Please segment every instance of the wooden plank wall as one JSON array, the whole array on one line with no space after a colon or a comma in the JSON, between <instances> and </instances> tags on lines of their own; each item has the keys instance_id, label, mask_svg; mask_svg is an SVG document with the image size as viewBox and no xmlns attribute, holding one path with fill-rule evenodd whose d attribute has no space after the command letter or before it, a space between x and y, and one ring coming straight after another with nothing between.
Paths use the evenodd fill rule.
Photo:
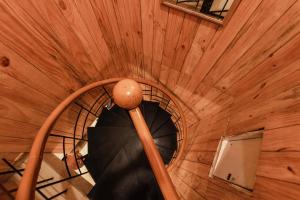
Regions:
<instances>
[{"instance_id":1,"label":"wooden plank wall","mask_svg":"<svg viewBox=\"0 0 300 200\"><path fill-rule=\"evenodd\" d=\"M0 146L8 150L13 142L20 143L19 152L28 149L37 130L45 118L63 98L80 87L96 80L119 76L146 78L166 86L179 97L190 122L189 143L185 158L171 174L182 199L296 199L300 196L299 179L299 116L300 108L299 93L300 77L299 73L300 43L300 2L296 0L242 0L236 11L226 27L220 27L214 24L161 5L161 0L115 0L28 0L24 1L8 0L0 0L0 56L1 60L0 75L0 122ZM209 180L207 176L219 138L223 135L230 135L262 127L266 129L256 185L253 198L240 193L218 180ZM90 104L93 94L82 99L83 103Z\"/></svg>"},{"instance_id":2,"label":"wooden plank wall","mask_svg":"<svg viewBox=\"0 0 300 200\"><path fill-rule=\"evenodd\" d=\"M57 105L60 101L79 88L91 82L113 76L112 73L117 70L113 66L122 66L113 59L108 45L105 41L92 8L90 4L86 4L81 1L73 2L51 1L0 1L1 12L0 21L0 55L1 59L0 74L0 102L1 106L0 113L1 126L0 131L0 152L23 152L29 150L34 136L41 125L49 114ZM79 108L74 104L58 122L54 128L54 130L71 134ZM86 95L79 100L80 104L88 108L94 100L96 94ZM49 150L56 149L57 143L61 143L58 137L46 145ZM60 145L57 151L62 151Z\"/></svg>"},{"instance_id":3,"label":"wooden plank wall","mask_svg":"<svg viewBox=\"0 0 300 200\"><path fill-rule=\"evenodd\" d=\"M201 121L190 128L195 131L189 143L189 147L185 157L172 173L172 178L176 185L182 199L299 199L300 194L299 173L300 168L299 151L300 100L299 89L300 84L299 21L300 3L295 1L288 1L284 5L276 1L259 1L255 6L249 18L241 24L236 35L232 36L237 24L231 25L236 18L234 17L222 32L218 32L219 36L213 39L220 42L218 48L214 47L206 51L191 79L187 84L189 89L194 87L196 92L188 91L190 100L185 102L195 103L196 110ZM240 192L220 180L207 178L220 137L226 135L232 135L256 129L265 128L261 154L257 172L257 179L253 193L249 195ZM242 1L236 15L241 7L246 5L247 1ZM225 38L233 37L231 41L227 42ZM197 95L203 95L199 102ZM241 14L239 23L244 20ZM225 31L230 27L228 35ZM271 10L266 9L272 6Z\"/></svg>"},{"instance_id":4,"label":"wooden plank wall","mask_svg":"<svg viewBox=\"0 0 300 200\"><path fill-rule=\"evenodd\" d=\"M165 12L160 11L160 5L158 1L148 6L149 2L136 0L129 3L125 1L84 1L80 0L72 1L52 0L38 1L34 0L18 1L0 0L0 7L1 11L0 18L0 57L1 61L0 76L1 105L0 152L10 151L17 152L29 151L32 140L42 123L59 102L75 90L91 82L107 78L124 76L131 77L152 77L152 53L162 55L165 27L159 26L160 22L154 23L153 18L153 9L156 5L158 12L155 16L159 21L163 19L160 15L166 15L165 22L167 22L168 15L168 8L163 8ZM65 122L58 121L58 130L69 133L79 110L78 106L73 108L74 112L70 111L65 117ZM95 95L90 94L81 99L81 104L87 107L92 103ZM141 13L149 13L142 16Z\"/></svg>"},{"instance_id":5,"label":"wooden plank wall","mask_svg":"<svg viewBox=\"0 0 300 200\"><path fill-rule=\"evenodd\" d=\"M300 3L295 1L288 1L282 4L277 1L257 1L252 5L246 5L248 1L242 1L233 18L225 28L213 37L213 42L208 48L201 60L197 64L197 68L186 85L189 91L185 91L188 98L184 101L196 106L194 108L202 120L191 128L195 132L185 158L171 175L177 187L182 199L291 199L299 199L300 194L299 173L300 168L299 151L300 100L299 91L300 80L299 45L299 19ZM220 137L224 135L232 135L263 127L265 128L261 155L257 173L257 179L253 194L249 195L239 192L221 181L208 178L208 174ZM250 13L245 13L237 18L240 9L247 6ZM267 7L273 7L269 11ZM248 19L244 19L249 14Z\"/></svg>"}]
</instances>

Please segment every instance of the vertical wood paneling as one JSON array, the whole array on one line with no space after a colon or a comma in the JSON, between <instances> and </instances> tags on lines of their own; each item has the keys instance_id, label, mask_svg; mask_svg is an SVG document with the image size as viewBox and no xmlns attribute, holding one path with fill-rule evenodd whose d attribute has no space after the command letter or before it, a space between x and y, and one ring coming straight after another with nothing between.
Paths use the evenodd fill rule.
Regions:
<instances>
[{"instance_id":1,"label":"vertical wood paneling","mask_svg":"<svg viewBox=\"0 0 300 200\"><path fill-rule=\"evenodd\" d=\"M189 79L192 75L192 73L196 67L198 62L199 62L206 50L208 45L209 45L217 30L217 26L204 20L203 19L199 25L197 32L191 47L188 53L181 70L180 76L177 82L176 89L178 90L177 94L178 93L184 90L184 86L188 83Z\"/></svg>"},{"instance_id":2,"label":"vertical wood paneling","mask_svg":"<svg viewBox=\"0 0 300 200\"><path fill-rule=\"evenodd\" d=\"M7 6L4 9L4 3L1 3L1 18L0 16L1 23L1 27L0 31L1 36L1 40L5 45L10 47L14 51L21 56L26 60L31 63L41 71L59 84L66 87L74 90L79 88L81 84L80 81L76 77L76 76L67 66L58 64L59 60L58 55L54 52L55 46L54 48L48 45L54 39L51 35L45 45L44 42L44 36L36 34L31 34L31 29L27 30L22 23L17 21L14 17L19 16L12 13L11 15L9 12ZM42 32L44 29L44 27L39 27L39 23L34 25ZM39 15L35 15L37 19L41 19ZM23 33L21 35L16 33ZM35 59L31 59L34 57ZM51 31L47 32L50 33Z\"/></svg>"},{"instance_id":3,"label":"vertical wood paneling","mask_svg":"<svg viewBox=\"0 0 300 200\"><path fill-rule=\"evenodd\" d=\"M174 89L182 69L182 66L189 50L195 37L196 32L198 27L199 27L199 19L193 16L185 15L183 23L181 29L180 36L179 36L177 44L175 48L175 53L172 59L173 60L171 65L170 66L169 75L167 81L167 87L171 89Z\"/></svg>"},{"instance_id":4,"label":"vertical wood paneling","mask_svg":"<svg viewBox=\"0 0 300 200\"><path fill-rule=\"evenodd\" d=\"M154 9L154 17L153 38L153 51L152 56L153 54L152 61L152 75L154 79L159 80L161 70L161 66L163 54L165 39L166 29L168 21L168 14L170 9L162 5L161 4L161 0L155 0Z\"/></svg>"},{"instance_id":5,"label":"vertical wood paneling","mask_svg":"<svg viewBox=\"0 0 300 200\"><path fill-rule=\"evenodd\" d=\"M243 26L244 25L261 2L263 0L257 0L253 1L242 1L231 19L227 25L224 30L220 27L212 42L205 53L205 54L200 61L197 68L196 68L188 86L191 90L195 89L197 85L205 76L211 69L215 63L220 57L238 33Z\"/></svg>"},{"instance_id":6,"label":"vertical wood paneling","mask_svg":"<svg viewBox=\"0 0 300 200\"><path fill-rule=\"evenodd\" d=\"M0 55L7 57L10 61L9 67L2 68L1 66L0 71L2 73L12 77L26 85L27 85L48 96L52 98L56 102L60 101L64 97L70 94L62 87L52 80L47 76L36 68L35 67L13 51L1 43L0 44Z\"/></svg>"},{"instance_id":7,"label":"vertical wood paneling","mask_svg":"<svg viewBox=\"0 0 300 200\"><path fill-rule=\"evenodd\" d=\"M165 84L167 84L169 73L169 69L172 67L173 63L176 53L176 49L178 42L182 29L184 18L185 15L181 12L173 9L170 9L168 17L168 21L166 29L165 39L163 49L162 66L161 66L160 81Z\"/></svg>"},{"instance_id":8,"label":"vertical wood paneling","mask_svg":"<svg viewBox=\"0 0 300 200\"><path fill-rule=\"evenodd\" d=\"M255 186L254 195L255 199L266 199L275 200L279 198L284 199L297 200L300 195L300 188L298 184L294 184L286 182L278 181L279 180L270 179L262 177L257 177L257 183Z\"/></svg>"},{"instance_id":9,"label":"vertical wood paneling","mask_svg":"<svg viewBox=\"0 0 300 200\"><path fill-rule=\"evenodd\" d=\"M251 17L248 21L240 31L219 60L216 63L213 68L208 74L205 78L204 81L213 85L222 77L226 71L231 68L234 63L239 59L245 60L245 57L240 57L254 44L256 45L257 40L264 36L271 26L275 24L280 17L295 3L295 0L287 1L285 5L275 4L276 0L274 1L263 1L255 11ZM272 9L264 9L268 7L272 7Z\"/></svg>"},{"instance_id":10,"label":"vertical wood paneling","mask_svg":"<svg viewBox=\"0 0 300 200\"><path fill-rule=\"evenodd\" d=\"M91 75L92 80L98 80L103 78L101 72L105 64L99 51L86 25L82 19L79 13L75 4L71 1L65 0L66 1L57 0L56 5L66 20L66 22L70 27L68 28L73 30L71 31L74 32L77 37L77 43L83 44L79 48L85 52L88 60L84 63L79 63L79 66L91 70L86 73ZM68 39L68 41L70 37L66 34L64 34ZM70 41L71 45L75 42ZM80 54L75 52L74 51L75 55ZM63 16L58 16L61 18ZM84 60L83 58L79 60ZM70 63L72 62L67 61ZM72 47L73 49L73 44Z\"/></svg>"},{"instance_id":11,"label":"vertical wood paneling","mask_svg":"<svg viewBox=\"0 0 300 200\"><path fill-rule=\"evenodd\" d=\"M119 64L122 66L116 66L116 68L115 68L108 66L107 68L112 71L111 76L121 75L120 72L121 71L125 69L129 69L127 64L128 60L128 53L123 40L121 38L120 32L119 28L121 28L121 25L118 26L117 21L117 17L114 10L114 6L112 5L112 1L96 1L92 0L90 1L97 19L99 26L103 34L105 40L108 46L113 57L116 61L121 61L117 64Z\"/></svg>"},{"instance_id":12,"label":"vertical wood paneling","mask_svg":"<svg viewBox=\"0 0 300 200\"><path fill-rule=\"evenodd\" d=\"M95 80L94 75L98 73L96 68L92 62L89 54L85 50L84 52L84 47L80 39L76 33L72 29L72 27L76 23L70 24L63 14L61 10L72 9L67 7L67 4L63 1L58 5L53 1L45 1L33 1L33 5L38 11L49 27L51 27L52 31L56 33L57 37L59 38L65 49L64 50L70 54L60 54L62 63L71 66L74 71L80 78L82 80L87 83L91 80ZM77 21L75 16L74 22L81 23ZM72 18L73 16L67 16Z\"/></svg>"},{"instance_id":13,"label":"vertical wood paneling","mask_svg":"<svg viewBox=\"0 0 300 200\"><path fill-rule=\"evenodd\" d=\"M151 79L152 77L152 62L153 52L154 22L154 11L155 1L141 0L141 17L142 27L143 47L143 63L145 70L146 79Z\"/></svg>"},{"instance_id":14,"label":"vertical wood paneling","mask_svg":"<svg viewBox=\"0 0 300 200\"><path fill-rule=\"evenodd\" d=\"M144 78L144 71L145 71L143 63L144 63L143 56L143 38L142 34L143 34L142 30L141 11L141 1L139 0L133 0L129 3L125 0L126 6L128 6L129 18L126 18L126 20L129 20L131 26L133 42L134 46L134 54L136 59L136 63L137 75L140 77Z\"/></svg>"},{"instance_id":15,"label":"vertical wood paneling","mask_svg":"<svg viewBox=\"0 0 300 200\"><path fill-rule=\"evenodd\" d=\"M297 68L300 59L299 54L299 48L300 36L299 34L291 40L285 45L273 54L273 56L269 57L263 62L251 71L242 79L235 84L232 85L228 90L231 94L235 96L240 93L248 90L254 87L258 83L268 79L268 77L275 76L278 78L280 78L290 71L296 71L299 67ZM264 85L268 84L265 81Z\"/></svg>"},{"instance_id":16,"label":"vertical wood paneling","mask_svg":"<svg viewBox=\"0 0 300 200\"><path fill-rule=\"evenodd\" d=\"M91 35L91 38L95 44L100 54L100 56L103 61L103 66L99 66L101 67L101 71L104 77L108 78L109 77L113 75L106 72L111 70L109 66L114 66L120 65L120 61L112 58L112 52L110 52L110 51L99 26L98 21L95 15L92 7L90 2L85 0L76 0L76 6L80 14L80 15Z\"/></svg>"},{"instance_id":17,"label":"vertical wood paneling","mask_svg":"<svg viewBox=\"0 0 300 200\"><path fill-rule=\"evenodd\" d=\"M236 82L248 73L251 69L259 64L267 58L272 56L277 51L290 40L298 34L300 27L296 25L299 23L300 3L296 2L278 21L275 26L272 26L256 44L253 48L246 53L231 69L222 79L217 85L220 88L228 88L231 84Z\"/></svg>"},{"instance_id":18,"label":"vertical wood paneling","mask_svg":"<svg viewBox=\"0 0 300 200\"><path fill-rule=\"evenodd\" d=\"M163 54L162 65L164 65L170 67L172 66L174 57L176 53L176 49L178 42L182 29L184 18L185 15L181 12L171 9L169 12L168 19L168 23L166 28L166 32L164 45L163 47L164 49Z\"/></svg>"}]
</instances>

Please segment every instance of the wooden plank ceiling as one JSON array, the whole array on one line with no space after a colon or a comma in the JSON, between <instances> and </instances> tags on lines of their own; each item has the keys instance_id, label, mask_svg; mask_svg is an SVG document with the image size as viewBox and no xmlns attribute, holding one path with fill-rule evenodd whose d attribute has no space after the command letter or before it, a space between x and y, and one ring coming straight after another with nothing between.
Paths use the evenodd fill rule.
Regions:
<instances>
[{"instance_id":1,"label":"wooden plank ceiling","mask_svg":"<svg viewBox=\"0 0 300 200\"><path fill-rule=\"evenodd\" d=\"M209 168L220 136L235 134L257 128L265 127L266 131L254 198L263 199L299 199L300 193L299 179L300 167L299 155L300 71L300 2L296 0L243 0L226 27L220 27L214 24L161 5L159 0L50 0L0 0L0 7L0 140L0 151L28 151L34 135L47 116L61 100L77 89L94 81L112 77L130 77L150 79L166 86L178 96L186 107L186 112L192 111L198 116L198 122L191 126L189 149L185 159L176 169L172 175L182 199L244 199L253 198L236 192L225 184L207 178ZM188 120L195 120L194 116Z\"/></svg>"}]
</instances>

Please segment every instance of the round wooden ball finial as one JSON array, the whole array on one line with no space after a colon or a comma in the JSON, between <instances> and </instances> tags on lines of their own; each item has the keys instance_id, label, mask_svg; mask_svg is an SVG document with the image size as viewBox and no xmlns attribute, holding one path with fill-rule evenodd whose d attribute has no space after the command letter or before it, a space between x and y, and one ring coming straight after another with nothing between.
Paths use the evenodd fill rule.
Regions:
<instances>
[{"instance_id":1,"label":"round wooden ball finial","mask_svg":"<svg viewBox=\"0 0 300 200\"><path fill-rule=\"evenodd\" d=\"M128 110L136 108L141 102L143 97L142 94L142 90L140 86L136 81L129 79L124 79L120 81L114 86L113 93L114 102L119 106L125 109L129 109Z\"/></svg>"}]
</instances>

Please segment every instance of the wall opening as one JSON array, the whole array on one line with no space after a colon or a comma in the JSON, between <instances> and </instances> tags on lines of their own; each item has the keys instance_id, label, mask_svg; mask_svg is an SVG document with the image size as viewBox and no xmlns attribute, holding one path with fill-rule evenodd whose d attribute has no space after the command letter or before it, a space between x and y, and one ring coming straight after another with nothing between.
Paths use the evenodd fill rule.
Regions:
<instances>
[{"instance_id":1,"label":"wall opening","mask_svg":"<svg viewBox=\"0 0 300 200\"><path fill-rule=\"evenodd\" d=\"M223 22L228 21L236 9L241 0L162 0L162 3L167 6L184 12L201 18L212 22L221 25L227 24Z\"/></svg>"},{"instance_id":2,"label":"wall opening","mask_svg":"<svg viewBox=\"0 0 300 200\"><path fill-rule=\"evenodd\" d=\"M257 165L259 160L263 135L263 128L258 130L252 131L234 136L222 137L219 143L218 149L215 156L212 167L210 171L210 177L214 178L215 177L219 178L229 183L236 188L248 192L253 190L255 182Z\"/></svg>"}]
</instances>

